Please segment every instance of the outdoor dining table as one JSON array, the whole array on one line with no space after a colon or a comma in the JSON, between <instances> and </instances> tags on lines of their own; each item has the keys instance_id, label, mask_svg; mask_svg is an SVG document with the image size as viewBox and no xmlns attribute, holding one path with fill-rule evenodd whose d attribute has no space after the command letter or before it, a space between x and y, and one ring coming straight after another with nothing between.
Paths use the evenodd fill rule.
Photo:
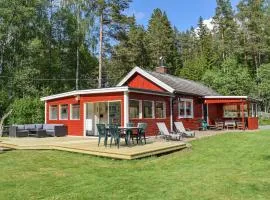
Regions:
<instances>
[{"instance_id":1,"label":"outdoor dining table","mask_svg":"<svg viewBox=\"0 0 270 200\"><path fill-rule=\"evenodd\" d=\"M126 141L129 146L130 144L130 136L131 138L130 134L127 135L127 131L127 130L134 129L132 130L137 130L136 133L134 134L133 132L134 136L136 134L137 139L136 137L137 140L138 138L138 132L139 128L134 126L135 127L131 127L121 126L117 128L121 129L119 130L123 130L125 136L127 141ZM128 134L129 133L131 132L128 132Z\"/></svg>"},{"instance_id":2,"label":"outdoor dining table","mask_svg":"<svg viewBox=\"0 0 270 200\"><path fill-rule=\"evenodd\" d=\"M127 136L127 130L133 129L131 130L136 130L134 134L133 132L133 135L136 135L136 139L138 139L138 132L139 128L134 126L135 127L120 126L117 128L122 131L123 131L123 135L125 136L127 144L128 145L130 146L130 139L131 135L129 133ZM109 131L109 127L106 127L106 130Z\"/></svg>"}]
</instances>

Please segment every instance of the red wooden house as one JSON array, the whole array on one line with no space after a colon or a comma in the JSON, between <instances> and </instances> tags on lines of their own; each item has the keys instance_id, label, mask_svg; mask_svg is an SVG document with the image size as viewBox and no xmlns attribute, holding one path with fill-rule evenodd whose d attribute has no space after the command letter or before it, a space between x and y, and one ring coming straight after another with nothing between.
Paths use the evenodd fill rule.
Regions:
<instances>
[{"instance_id":1,"label":"red wooden house","mask_svg":"<svg viewBox=\"0 0 270 200\"><path fill-rule=\"evenodd\" d=\"M41 98L45 103L45 123L62 124L67 125L69 135L85 136L88 135L97 135L96 123L118 123L123 126L129 122L145 122L148 124L147 135L156 135L158 131L156 124L158 122L165 122L168 128L172 130L174 121L182 121L185 127L195 130L199 129L202 118L206 120L211 124L218 120L223 120L230 119L239 120L246 123L248 129L258 129L257 106L256 101L246 96L221 96L211 89L200 83L167 74L167 67L157 67L155 71L149 71L136 67L125 76L116 87L97 89L79 90L53 95Z\"/></svg>"}]
</instances>

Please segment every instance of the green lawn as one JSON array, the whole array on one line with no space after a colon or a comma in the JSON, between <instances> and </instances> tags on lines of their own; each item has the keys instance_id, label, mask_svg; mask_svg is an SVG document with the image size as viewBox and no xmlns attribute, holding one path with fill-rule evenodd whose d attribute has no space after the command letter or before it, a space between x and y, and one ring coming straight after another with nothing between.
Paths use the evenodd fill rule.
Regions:
<instances>
[{"instance_id":1,"label":"green lawn","mask_svg":"<svg viewBox=\"0 0 270 200\"><path fill-rule=\"evenodd\" d=\"M257 200L270 198L270 131L250 133L247 132L221 135L203 139L192 142L192 149L167 155L132 161L125 161L115 160L59 151L13 151L0 154L0 199L62 199L66 200L71 199L186 199L198 200L203 199L230 199Z\"/></svg>"}]
</instances>

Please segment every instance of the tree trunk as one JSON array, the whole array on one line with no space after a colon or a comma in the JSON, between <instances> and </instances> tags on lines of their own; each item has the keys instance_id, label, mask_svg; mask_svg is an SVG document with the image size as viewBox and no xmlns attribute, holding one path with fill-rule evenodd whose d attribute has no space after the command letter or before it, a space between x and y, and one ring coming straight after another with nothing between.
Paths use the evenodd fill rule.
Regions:
<instances>
[{"instance_id":1,"label":"tree trunk","mask_svg":"<svg viewBox=\"0 0 270 200\"><path fill-rule=\"evenodd\" d=\"M78 5L77 12L77 41L76 56L76 90L80 89L79 88L79 83L78 85L79 79L79 18L80 8Z\"/></svg>"},{"instance_id":2,"label":"tree trunk","mask_svg":"<svg viewBox=\"0 0 270 200\"><path fill-rule=\"evenodd\" d=\"M103 50L102 52L103 40L103 14L101 11L100 18L100 36L99 40L100 38L99 47L99 73L98 84L98 88L101 88L102 86L102 58Z\"/></svg>"},{"instance_id":3,"label":"tree trunk","mask_svg":"<svg viewBox=\"0 0 270 200\"><path fill-rule=\"evenodd\" d=\"M2 137L3 129L3 125L6 118L12 113L12 108L10 111L3 115L3 116L0 121L0 137Z\"/></svg>"}]
</instances>

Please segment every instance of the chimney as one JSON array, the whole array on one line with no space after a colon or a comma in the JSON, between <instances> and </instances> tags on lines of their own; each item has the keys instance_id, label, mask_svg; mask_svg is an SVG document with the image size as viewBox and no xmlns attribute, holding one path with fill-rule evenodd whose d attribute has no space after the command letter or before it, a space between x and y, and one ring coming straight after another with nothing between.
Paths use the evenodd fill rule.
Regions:
<instances>
[{"instance_id":1,"label":"chimney","mask_svg":"<svg viewBox=\"0 0 270 200\"><path fill-rule=\"evenodd\" d=\"M156 72L166 74L168 70L168 68L164 66L159 66L157 67L156 68Z\"/></svg>"}]
</instances>

